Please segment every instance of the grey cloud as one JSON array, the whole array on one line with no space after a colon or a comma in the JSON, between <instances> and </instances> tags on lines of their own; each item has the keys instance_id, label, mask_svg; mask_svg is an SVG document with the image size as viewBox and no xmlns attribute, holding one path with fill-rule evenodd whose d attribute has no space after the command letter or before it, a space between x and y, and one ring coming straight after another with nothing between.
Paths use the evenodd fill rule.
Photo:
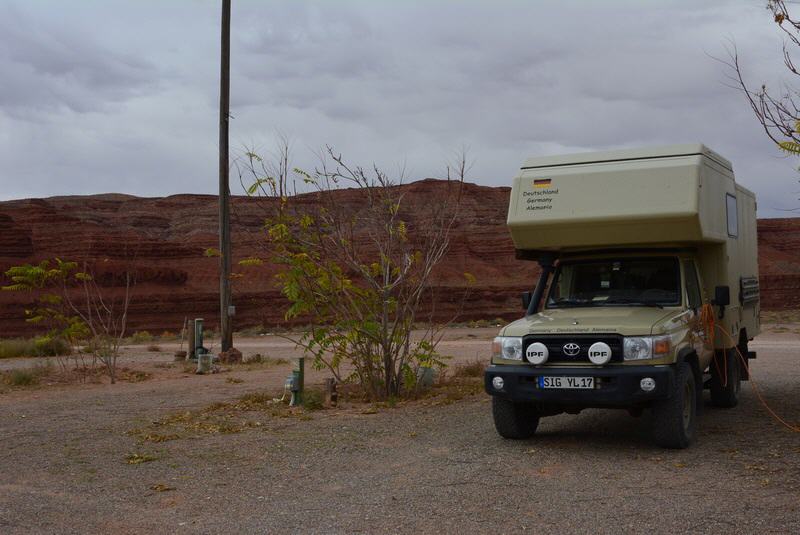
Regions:
<instances>
[{"instance_id":1,"label":"grey cloud","mask_svg":"<svg viewBox=\"0 0 800 535\"><path fill-rule=\"evenodd\" d=\"M271 10L258 9L245 5L241 13L243 29L238 37L243 64L242 72L247 76L263 80L298 78L313 76L328 76L338 78L356 77L379 71L383 59L379 51L375 49L378 38L356 11L331 4L320 3L316 5L307 2L276 3Z\"/></svg>"},{"instance_id":2,"label":"grey cloud","mask_svg":"<svg viewBox=\"0 0 800 535\"><path fill-rule=\"evenodd\" d=\"M733 160L740 180L759 194L762 215L782 215L797 188L795 162L781 157L763 137L742 96L725 85L725 69L709 55L723 56L731 38L743 53L748 74L756 83L781 81L780 38L762 6L739 2L453 2L328 2L312 1L234 2L232 57L232 146L255 145L268 149L277 130L294 139L296 165L313 169L318 147L331 143L354 162L367 165L374 162L390 170L405 161L411 177L436 176L458 147L469 146L475 182L506 185L525 156L701 140ZM0 20L0 175L25 177L0 193L8 197L116 190L149 195L191 191L214 192L218 79L218 1L165 2L154 19L150 3L109 0L70 16L62 2L17 3L14 21ZM47 11L63 14L63 23L54 24Z\"/></svg>"},{"instance_id":3,"label":"grey cloud","mask_svg":"<svg viewBox=\"0 0 800 535\"><path fill-rule=\"evenodd\" d=\"M153 66L131 54L116 53L96 42L90 36L51 25L42 25L18 12L13 6L6 6L0 14L0 61L4 82L0 87L0 107L9 114L37 113L47 109L65 108L83 113L100 109L109 102L119 102L137 94L143 87L156 84L156 72Z\"/></svg>"}]
</instances>

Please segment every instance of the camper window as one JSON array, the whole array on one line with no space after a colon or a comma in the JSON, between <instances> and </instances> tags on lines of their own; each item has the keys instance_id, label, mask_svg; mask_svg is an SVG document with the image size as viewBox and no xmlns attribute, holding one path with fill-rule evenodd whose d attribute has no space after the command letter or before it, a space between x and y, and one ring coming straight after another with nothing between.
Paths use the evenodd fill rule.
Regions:
<instances>
[{"instance_id":1,"label":"camper window","mask_svg":"<svg viewBox=\"0 0 800 535\"><path fill-rule=\"evenodd\" d=\"M680 270L677 259L670 257L654 257L652 258L624 258L572 261L562 261L557 269L552 282L546 308L560 308L602 306L678 306L681 302Z\"/></svg>"},{"instance_id":2,"label":"camper window","mask_svg":"<svg viewBox=\"0 0 800 535\"><path fill-rule=\"evenodd\" d=\"M726 194L727 223L728 233L729 237L738 237L738 218L737 199L734 195Z\"/></svg>"}]
</instances>

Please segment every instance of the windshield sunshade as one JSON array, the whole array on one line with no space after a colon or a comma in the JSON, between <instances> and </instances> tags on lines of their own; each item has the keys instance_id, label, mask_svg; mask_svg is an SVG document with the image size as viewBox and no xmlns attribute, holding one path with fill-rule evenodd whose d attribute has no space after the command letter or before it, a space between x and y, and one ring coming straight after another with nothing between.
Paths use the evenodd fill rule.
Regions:
<instances>
[{"instance_id":1,"label":"windshield sunshade","mask_svg":"<svg viewBox=\"0 0 800 535\"><path fill-rule=\"evenodd\" d=\"M557 308L603 306L679 306L681 292L679 264L676 258L668 257L651 258L609 259L586 261L562 262L556 270L552 281L546 308Z\"/></svg>"}]
</instances>

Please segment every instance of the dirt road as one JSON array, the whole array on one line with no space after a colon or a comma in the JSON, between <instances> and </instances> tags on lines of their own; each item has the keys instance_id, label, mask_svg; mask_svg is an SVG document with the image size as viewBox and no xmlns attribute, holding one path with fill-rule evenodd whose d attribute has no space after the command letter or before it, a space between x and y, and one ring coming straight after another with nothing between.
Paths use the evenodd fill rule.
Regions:
<instances>
[{"instance_id":1,"label":"dirt road","mask_svg":"<svg viewBox=\"0 0 800 535\"><path fill-rule=\"evenodd\" d=\"M700 419L697 445L685 451L664 451L650 445L646 416L638 420L621 411L589 411L544 419L536 438L525 441L502 441L492 429L488 396L480 395L445 406L404 405L372 414L333 410L314 412L310 420L292 418L239 433L142 444L125 432L185 407L198 407L260 389L287 370L242 372L243 384L226 382L230 374L166 379L133 384L101 385L0 394L0 533L479 533L638 533L800 533L800 434L791 434L768 417L745 382L740 407L728 410L706 407ZM796 335L765 335L752 347L760 352L752 373L773 408L796 424L800 423L800 347ZM478 344L452 345L457 358L473 358ZM127 453L151 454L156 460L139 464L126 464Z\"/></svg>"}]
</instances>

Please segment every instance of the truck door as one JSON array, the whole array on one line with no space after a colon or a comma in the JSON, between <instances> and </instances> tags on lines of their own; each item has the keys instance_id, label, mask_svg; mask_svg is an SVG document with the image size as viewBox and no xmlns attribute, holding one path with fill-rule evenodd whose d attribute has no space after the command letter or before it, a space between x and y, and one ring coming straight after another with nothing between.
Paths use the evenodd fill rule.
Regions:
<instances>
[{"instance_id":1,"label":"truck door","mask_svg":"<svg viewBox=\"0 0 800 535\"><path fill-rule=\"evenodd\" d=\"M703 324L700 317L700 312L703 305L700 280L694 260L690 259L684 259L682 260L688 308L690 309L691 318L689 323L691 344L694 348L698 356L702 370L711 360L713 353L713 340L709 340Z\"/></svg>"}]
</instances>

